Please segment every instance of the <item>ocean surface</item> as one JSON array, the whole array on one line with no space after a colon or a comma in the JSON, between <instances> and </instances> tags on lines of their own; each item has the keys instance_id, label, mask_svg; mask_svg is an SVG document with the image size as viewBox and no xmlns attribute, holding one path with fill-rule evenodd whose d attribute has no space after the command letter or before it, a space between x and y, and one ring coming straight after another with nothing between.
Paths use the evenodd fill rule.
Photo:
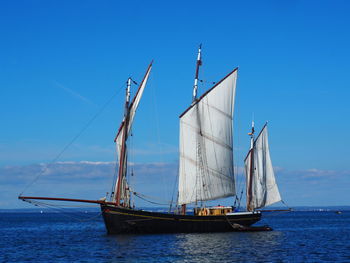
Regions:
<instances>
[{"instance_id":1,"label":"ocean surface","mask_svg":"<svg viewBox=\"0 0 350 263\"><path fill-rule=\"evenodd\" d=\"M276 213L266 213L262 221L258 225L268 224L275 229L271 232L233 233L188 234L127 235L113 236L106 235L103 221L100 214L96 212L55 213L46 211L40 214L40 210L33 212L0 212L0 262L350 262L350 211L346 211L341 214L328 211Z\"/></svg>"}]
</instances>

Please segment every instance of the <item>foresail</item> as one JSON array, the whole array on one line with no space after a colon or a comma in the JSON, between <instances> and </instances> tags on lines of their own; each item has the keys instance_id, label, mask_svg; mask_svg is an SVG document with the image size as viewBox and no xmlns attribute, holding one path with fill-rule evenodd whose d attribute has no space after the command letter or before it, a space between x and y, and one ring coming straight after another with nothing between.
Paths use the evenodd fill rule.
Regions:
<instances>
[{"instance_id":1,"label":"foresail","mask_svg":"<svg viewBox=\"0 0 350 263\"><path fill-rule=\"evenodd\" d=\"M142 95L147 83L152 67L152 62L151 62L142 81L136 94L130 106L130 114L129 121L128 132L130 131L132 123L136 113L137 108L141 99Z\"/></svg>"},{"instance_id":2,"label":"foresail","mask_svg":"<svg viewBox=\"0 0 350 263\"><path fill-rule=\"evenodd\" d=\"M126 142L130 132L136 112L137 108L142 96L144 90L147 83L152 66L152 62L151 62L141 83L131 103L128 106L128 99L126 102L126 113L118 131L117 135L115 139L116 144L116 148L119 161L119 169L118 178L114 187L114 192L113 200L118 204L122 200L125 206L129 201L128 188L126 179L127 163L127 147ZM130 77L128 83L128 89L127 93L129 93L130 83ZM124 132L126 133L124 137ZM125 148L122 150L123 146Z\"/></svg>"},{"instance_id":3,"label":"foresail","mask_svg":"<svg viewBox=\"0 0 350 263\"><path fill-rule=\"evenodd\" d=\"M232 125L237 74L237 69L236 69L201 97L187 110L180 117L180 146L179 183L179 204L186 204L199 201L212 200L235 195L235 189L233 165L233 158Z\"/></svg>"},{"instance_id":4,"label":"foresail","mask_svg":"<svg viewBox=\"0 0 350 263\"><path fill-rule=\"evenodd\" d=\"M117 135L115 139L116 145L116 149L118 157L118 160L120 160L120 156L122 145L122 141L124 130L124 120L123 120L118 131Z\"/></svg>"},{"instance_id":5,"label":"foresail","mask_svg":"<svg viewBox=\"0 0 350 263\"><path fill-rule=\"evenodd\" d=\"M277 202L281 201L280 194L276 182L272 164L269 151L268 138L268 132L266 124L263 129L255 141L254 144L253 150L250 151L245 161L245 171L247 179L247 197L251 194L250 203L247 204L250 209L262 208ZM253 163L253 172L252 176L250 175L251 167L251 163ZM251 190L249 190L249 185L251 184ZM252 177L252 181L250 184L251 177ZM253 158L253 161L250 159Z\"/></svg>"},{"instance_id":6,"label":"foresail","mask_svg":"<svg viewBox=\"0 0 350 263\"><path fill-rule=\"evenodd\" d=\"M152 67L152 63L151 63L148 68L144 77L133 100L130 105L129 117L128 126L128 131L127 138L128 136L133 123L137 108L141 99L149 77L150 72ZM123 136L125 119L123 121L119 129L117 135L115 139L117 149L118 159L120 158L120 154L121 150Z\"/></svg>"}]
</instances>

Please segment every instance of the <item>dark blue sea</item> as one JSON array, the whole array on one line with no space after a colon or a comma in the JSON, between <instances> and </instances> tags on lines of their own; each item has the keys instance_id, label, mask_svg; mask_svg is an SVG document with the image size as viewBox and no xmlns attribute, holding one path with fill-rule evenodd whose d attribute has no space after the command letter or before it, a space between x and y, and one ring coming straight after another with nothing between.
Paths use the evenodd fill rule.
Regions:
<instances>
[{"instance_id":1,"label":"dark blue sea","mask_svg":"<svg viewBox=\"0 0 350 263\"><path fill-rule=\"evenodd\" d=\"M274 228L273 232L189 234L160 234L108 236L105 231L104 224L99 213L95 212L53 213L48 211L24 212L0 212L0 262L350 262L350 211L339 214L332 212L295 212L276 214L267 214L259 224L267 224Z\"/></svg>"}]
</instances>

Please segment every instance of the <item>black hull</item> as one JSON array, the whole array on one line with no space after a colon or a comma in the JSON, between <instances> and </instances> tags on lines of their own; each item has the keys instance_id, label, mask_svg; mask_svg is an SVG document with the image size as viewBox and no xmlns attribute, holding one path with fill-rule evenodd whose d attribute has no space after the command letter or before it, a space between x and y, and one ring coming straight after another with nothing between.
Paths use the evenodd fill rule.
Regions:
<instances>
[{"instance_id":1,"label":"black hull","mask_svg":"<svg viewBox=\"0 0 350 263\"><path fill-rule=\"evenodd\" d=\"M261 227L249 227L261 219L261 212L247 213L240 213L228 215L212 216L205 216L183 215L171 214L130 209L101 204L101 208L105 224L108 234L144 233L182 233L205 232L221 232L244 231L262 231L270 230L272 229Z\"/></svg>"}]
</instances>

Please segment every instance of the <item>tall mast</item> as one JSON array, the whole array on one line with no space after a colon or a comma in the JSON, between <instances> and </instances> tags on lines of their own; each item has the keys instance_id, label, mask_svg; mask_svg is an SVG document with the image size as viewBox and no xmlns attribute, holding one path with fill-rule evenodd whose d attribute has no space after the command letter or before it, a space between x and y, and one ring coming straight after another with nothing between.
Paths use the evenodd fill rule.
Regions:
<instances>
[{"instance_id":1,"label":"tall mast","mask_svg":"<svg viewBox=\"0 0 350 263\"><path fill-rule=\"evenodd\" d=\"M248 211L252 211L253 209L251 208L252 194L252 184L254 173L254 131L255 133L254 126L254 119L252 122L252 129L250 133L247 134L249 135L251 140L250 149L250 165L249 178L249 182L247 191L246 196L247 194L247 209Z\"/></svg>"},{"instance_id":2,"label":"tall mast","mask_svg":"<svg viewBox=\"0 0 350 263\"><path fill-rule=\"evenodd\" d=\"M196 69L195 77L194 81L193 94L192 102L196 101L197 97L198 81L199 72L199 68L202 64L201 57L201 48L202 44L199 45L199 46L197 58Z\"/></svg>"},{"instance_id":3,"label":"tall mast","mask_svg":"<svg viewBox=\"0 0 350 263\"><path fill-rule=\"evenodd\" d=\"M121 193L122 181L124 176L125 170L125 158L126 154L125 149L126 142L128 129L129 115L130 108L129 110L130 95L131 79L130 77L129 77L127 81L126 96L125 106L124 119L123 134L121 151L120 156L119 168L118 175L117 189L116 198L116 205L118 206L120 205Z\"/></svg>"},{"instance_id":4,"label":"tall mast","mask_svg":"<svg viewBox=\"0 0 350 263\"><path fill-rule=\"evenodd\" d=\"M198 81L199 71L199 67L200 67L202 63L201 58L201 43L199 46L196 65L196 70L193 89L192 105L196 102L197 98ZM185 215L186 213L186 204L182 204L181 209L181 214Z\"/></svg>"}]
</instances>

